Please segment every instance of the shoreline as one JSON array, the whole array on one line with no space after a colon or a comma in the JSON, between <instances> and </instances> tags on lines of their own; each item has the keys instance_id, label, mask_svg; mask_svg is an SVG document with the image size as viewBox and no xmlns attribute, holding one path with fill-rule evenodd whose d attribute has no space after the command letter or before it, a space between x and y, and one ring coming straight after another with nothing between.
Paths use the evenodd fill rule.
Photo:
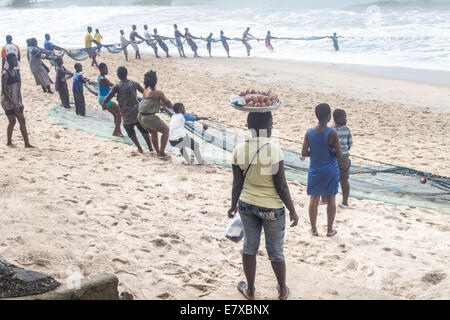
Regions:
<instances>
[{"instance_id":1,"label":"shoreline","mask_svg":"<svg viewBox=\"0 0 450 320\"><path fill-rule=\"evenodd\" d=\"M450 113L450 76L450 72L444 71L440 72L443 79L449 75L448 85L432 83L416 80L401 78L403 74L411 70L415 70L419 74L425 73L429 78L436 72L423 69L414 69L396 67L380 67L376 66L318 63L303 61L279 60L264 58L232 58L233 62L226 58L217 57L212 59L222 62L226 65L242 69L246 68L250 74L258 68L259 73L253 72L254 76L274 76L275 80L283 80L291 86L301 89L313 90L318 92L327 93L338 92L354 98L377 100L385 102L398 104L419 109L428 109L439 112ZM278 71L282 72L285 79L277 77ZM395 71L402 72L398 77L392 76ZM209 64L208 58L204 58L202 62ZM359 79L356 84L354 78Z\"/></svg>"},{"instance_id":2,"label":"shoreline","mask_svg":"<svg viewBox=\"0 0 450 320\"><path fill-rule=\"evenodd\" d=\"M373 99L420 109L428 109L439 112L450 113L450 90L450 71L390 66L337 63L287 59L277 59L257 57L235 57L229 58L220 56L211 58L203 56L199 59L191 57L191 52L187 52L187 56L190 61L217 65L216 61L221 62L224 66L242 69L247 68L250 73L257 67L259 71L264 70L262 75L267 76L269 72L276 76L278 69L284 73L290 85L297 85L302 88L309 89L324 93L329 93L337 90L350 96L363 99ZM141 51L142 56L156 60L151 49L144 47ZM296 76L306 76L306 81L297 81ZM172 55L170 61L178 61L178 56ZM355 87L354 78L358 78L361 83ZM346 85L353 87L353 92L347 92ZM336 84L335 78L340 78L340 84ZM65 57L65 61L73 61L69 57ZM21 48L22 53L26 53L26 48ZM130 62L134 59L130 54ZM333 79L328 79L329 74ZM387 91L390 96L385 96ZM134 52L130 48L128 52ZM122 52L116 55L122 56ZM162 60L168 59L162 56ZM305 82L310 79L310 83Z\"/></svg>"},{"instance_id":3,"label":"shoreline","mask_svg":"<svg viewBox=\"0 0 450 320\"><path fill-rule=\"evenodd\" d=\"M439 70L427 69L408 67L394 66L372 65L358 64L336 63L326 62L304 61L300 61L301 63L327 67L351 71L367 75L379 76L395 80L404 80L424 84L428 84L442 86L446 87L450 90L450 71L446 70Z\"/></svg>"}]
</instances>

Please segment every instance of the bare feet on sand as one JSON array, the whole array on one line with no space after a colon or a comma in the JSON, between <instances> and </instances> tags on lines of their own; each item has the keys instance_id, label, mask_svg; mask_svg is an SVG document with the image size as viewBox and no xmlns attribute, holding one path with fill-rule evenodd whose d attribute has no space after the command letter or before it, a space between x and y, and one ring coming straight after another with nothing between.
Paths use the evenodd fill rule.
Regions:
<instances>
[{"instance_id":1,"label":"bare feet on sand","mask_svg":"<svg viewBox=\"0 0 450 320\"><path fill-rule=\"evenodd\" d=\"M112 135L116 137L124 137L124 135L120 132L113 132L113 134Z\"/></svg>"},{"instance_id":2,"label":"bare feet on sand","mask_svg":"<svg viewBox=\"0 0 450 320\"><path fill-rule=\"evenodd\" d=\"M164 153L159 153L157 157L160 159L165 160L170 160L171 158L168 154Z\"/></svg>"},{"instance_id":3,"label":"bare feet on sand","mask_svg":"<svg viewBox=\"0 0 450 320\"><path fill-rule=\"evenodd\" d=\"M337 234L337 231L335 230L330 231L332 232L327 232L327 237L332 237Z\"/></svg>"}]
</instances>

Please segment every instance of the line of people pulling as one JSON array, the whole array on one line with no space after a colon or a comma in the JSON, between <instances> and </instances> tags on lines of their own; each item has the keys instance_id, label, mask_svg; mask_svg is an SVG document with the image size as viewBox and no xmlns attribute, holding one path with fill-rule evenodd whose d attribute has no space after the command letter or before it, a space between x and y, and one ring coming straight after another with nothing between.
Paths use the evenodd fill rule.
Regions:
<instances>
[{"instance_id":1,"label":"line of people pulling","mask_svg":"<svg viewBox=\"0 0 450 320\"><path fill-rule=\"evenodd\" d=\"M172 104L156 86L157 81L156 72L151 71L145 74L144 82L145 90L139 83L127 79L127 70L124 66L118 68L117 75L120 80L117 84L112 83L107 77L109 71L106 63L99 63L99 75L97 79L98 87L98 102L104 110L110 112L114 119L114 129L112 136L123 137L121 126L122 122L127 134L137 147L139 152L143 152L135 133L135 127L141 132L151 152L155 150L159 158L166 159L171 158L164 152L168 141L174 147L178 148L188 164L192 163L186 151L186 147L192 149L199 164L203 164L198 144L184 132L185 121L194 121L203 120L208 118L186 114L184 105L180 103ZM62 107L71 109L67 80L72 78L72 89L76 114L80 116L86 116L86 106L83 86L90 80L82 75L83 69L81 63L75 63L73 73L65 68L62 55L55 58L54 51L62 49L52 43L50 35L46 34L44 48L40 48L36 38L27 39L27 54L31 71L35 78L36 84L41 86L44 92L51 93L51 84L55 83L55 90L59 93ZM7 145L12 146L12 134L17 118L26 147L32 147L28 140L28 135L23 114L24 107L22 101L20 67L21 52L18 46L12 43L12 36L8 35L6 39L7 43L2 49L2 90L1 103L9 120L9 125L7 131ZM170 128L155 114L162 111L164 107L171 108L175 114L171 117ZM46 58L55 67L56 77L55 82L51 80L49 75L50 69L41 61ZM162 134L161 145L159 147L158 132ZM142 92L143 97L138 99L136 91ZM112 101L113 96L117 96L118 104Z\"/></svg>"},{"instance_id":2,"label":"line of people pulling","mask_svg":"<svg viewBox=\"0 0 450 320\"><path fill-rule=\"evenodd\" d=\"M230 38L225 36L224 31L220 31L220 35L219 39L214 39L211 32L206 38L194 36L190 33L189 28L184 28L184 35L179 29L177 24L174 24L174 38L159 35L156 28L153 29L153 34L150 33L148 25L144 25L144 37L137 32L137 26L133 25L128 39L126 39L124 30L120 30L120 45L122 46L126 61L128 61L128 45L132 46L135 52L135 59L141 59L138 44L145 42L153 48L156 58L161 58L158 54L158 47L164 51L167 57L170 57L169 53L169 49L165 41L169 40L177 49L180 57L186 57L184 50L184 42L187 42L194 54L194 57L199 57L198 52L198 46L194 40L202 40L206 42L206 48L210 57L212 57L212 42L221 42L227 54L230 59L230 47L227 41L232 40L241 41L245 46L248 56L250 56L252 48L249 41L253 39L259 41L264 39L255 38L250 32L250 27L247 27L243 33L242 38ZM100 50L101 46L100 38L96 37L101 36L98 31L94 37L92 35L92 27L88 27L88 32L85 37L85 48L90 51L90 56L93 60L92 64L97 65L95 59L96 53L92 45L94 42ZM273 51L272 39L282 39L277 37L272 36L271 32L268 30L265 39L265 45L269 50ZM335 32L333 36L329 36L333 41L333 45L336 51L339 51L338 37Z\"/></svg>"},{"instance_id":3,"label":"line of people pulling","mask_svg":"<svg viewBox=\"0 0 450 320\"><path fill-rule=\"evenodd\" d=\"M212 57L212 42L221 42L229 58L230 58L230 48L227 40L237 40L226 37L223 31L220 31L220 39L213 39L213 33L211 33L205 38L192 35L188 28L184 28L184 35L179 29L177 24L174 24L174 38L159 35L156 28L153 29L153 34L150 33L147 25L143 25L144 31L144 36L142 36L136 31L137 29L136 25L132 25L132 30L128 39L126 39L124 30L120 30L120 43L123 49L126 60L128 62L128 53L127 46L131 45L135 52L135 59L141 59L138 44L144 42L153 48L156 58L161 58L158 54L158 46L165 52L166 57L170 57L168 47L164 41L169 40L177 49L180 57L186 57L184 50L184 42L187 42L194 54L194 57L200 57L198 54L198 46L194 40L202 40L206 41L206 47L210 57ZM249 34L250 28L247 28L243 35L242 41L247 49L248 55L250 55L251 46L247 43L250 38L257 39ZM92 44L90 45L85 48L91 48ZM89 28L92 30L89 26L88 30L88 34L90 34ZM86 37L90 37L87 34Z\"/></svg>"},{"instance_id":4,"label":"line of people pulling","mask_svg":"<svg viewBox=\"0 0 450 320\"><path fill-rule=\"evenodd\" d=\"M138 82L127 79L128 71L124 66L117 68L117 76L120 81L115 84L107 78L109 73L108 66L104 63L99 63L99 74L97 78L98 88L98 102L102 109L111 113L114 119L114 129L112 136L123 137L121 126L122 122L128 136L136 146L139 153L144 152L137 138L135 128L141 133L147 145L150 152L156 151L158 157L164 160L171 159L165 152L168 141L174 147L179 149L187 164L191 164L191 160L185 149L189 148L193 151L199 164L203 164L199 145L186 134L184 127L186 121L200 121L208 118L187 114L182 103L173 104L167 99L162 91L156 89L157 79L156 72L152 71L147 72L144 77L144 89ZM73 76L72 87L75 104L76 115L86 116L83 84L91 81L82 75L82 67L81 63L75 63L75 73L66 70L62 57L58 57L56 69L56 86L61 98L62 107L70 108L67 75ZM162 121L156 114L164 111L164 108L170 108L173 112L169 126ZM137 97L137 90L141 93L142 97ZM158 137L158 133L162 134L160 143ZM112 100L116 96L117 103ZM205 131L208 126L204 125Z\"/></svg>"}]
</instances>

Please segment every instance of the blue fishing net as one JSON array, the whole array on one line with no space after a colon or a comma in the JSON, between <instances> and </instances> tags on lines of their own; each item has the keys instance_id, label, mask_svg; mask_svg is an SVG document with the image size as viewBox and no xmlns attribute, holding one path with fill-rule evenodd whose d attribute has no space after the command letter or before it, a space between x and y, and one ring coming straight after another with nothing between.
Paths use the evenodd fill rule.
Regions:
<instances>
[{"instance_id":1,"label":"blue fishing net","mask_svg":"<svg viewBox=\"0 0 450 320\"><path fill-rule=\"evenodd\" d=\"M425 172L355 156L351 156L352 160L352 166L350 171L351 197L362 199L369 199L399 205L432 209L450 214L450 177L441 176ZM209 127L208 131L203 130L202 123L194 122L187 122L185 127L189 135L200 144L202 155L205 161L227 167L231 167L231 153L237 144L244 141L247 134L245 130L237 128L231 128L214 121L205 121ZM87 108L87 117L77 116L73 110L58 106L49 111L49 116L56 119L56 123L90 133L106 139L132 144L131 140L127 138L118 138L111 135L114 128L112 115L98 108ZM301 161L299 153L286 148L283 148L286 175L287 179L306 185L309 165L309 160ZM178 149L172 148L168 144L168 152L179 153ZM145 147L145 142L138 132L137 136L141 144ZM171 110L166 109L165 113L167 122L171 114ZM420 178L427 178L426 184L421 183ZM165 117L162 113L160 117Z\"/></svg>"}]
</instances>

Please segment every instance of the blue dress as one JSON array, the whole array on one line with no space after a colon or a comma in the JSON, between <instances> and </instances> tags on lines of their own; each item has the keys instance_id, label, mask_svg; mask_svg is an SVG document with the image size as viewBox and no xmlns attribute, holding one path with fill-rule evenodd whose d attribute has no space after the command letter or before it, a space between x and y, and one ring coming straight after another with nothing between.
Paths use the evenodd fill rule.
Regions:
<instances>
[{"instance_id":1,"label":"blue dress","mask_svg":"<svg viewBox=\"0 0 450 320\"><path fill-rule=\"evenodd\" d=\"M335 152L334 148L330 147L327 142L328 135L332 132L333 128L328 128L321 132L316 132L310 128L307 132L310 148L310 163L308 175L307 195L328 196L337 194L338 190L340 174Z\"/></svg>"}]
</instances>

